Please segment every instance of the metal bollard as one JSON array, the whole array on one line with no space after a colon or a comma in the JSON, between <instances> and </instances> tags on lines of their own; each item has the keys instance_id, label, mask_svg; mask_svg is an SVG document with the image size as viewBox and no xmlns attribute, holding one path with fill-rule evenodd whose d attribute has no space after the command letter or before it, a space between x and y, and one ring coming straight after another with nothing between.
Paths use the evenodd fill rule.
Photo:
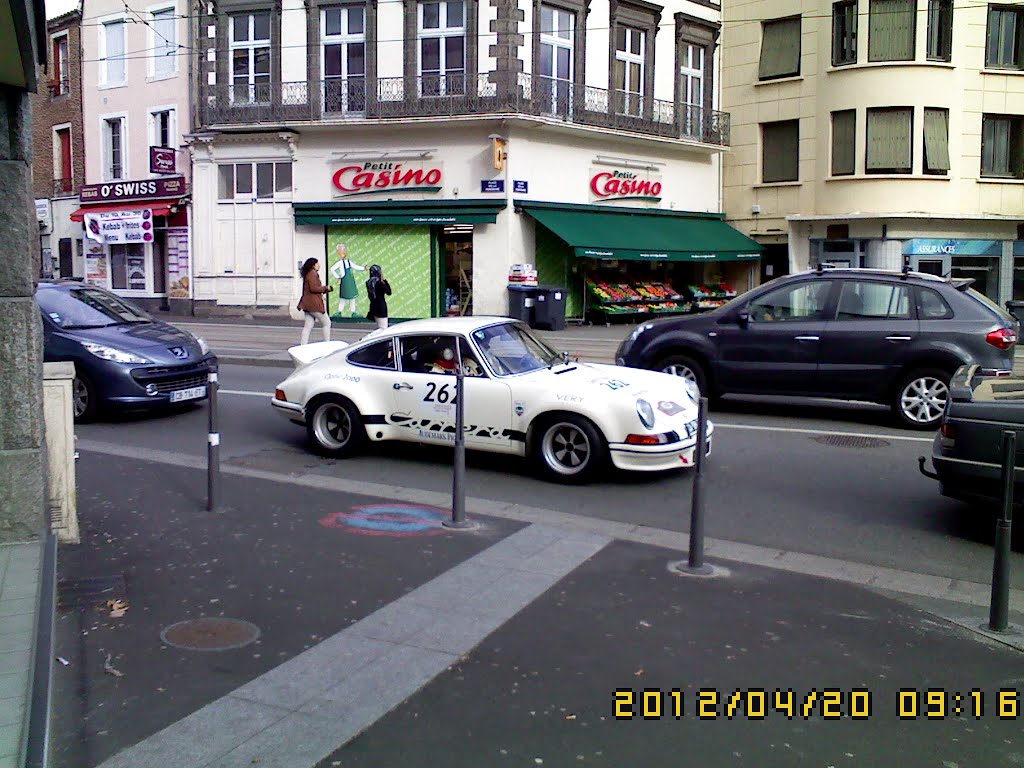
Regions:
<instances>
[{"instance_id":1,"label":"metal bollard","mask_svg":"<svg viewBox=\"0 0 1024 768\"><path fill-rule=\"evenodd\" d=\"M1008 629L1009 573L1011 542L1012 512L1015 476L1016 431L1007 430L1002 433L1002 465L1001 469L1002 491L1002 514L997 520L994 545L994 557L989 622L986 629L996 632L1004 632Z\"/></svg>"},{"instance_id":2,"label":"metal bollard","mask_svg":"<svg viewBox=\"0 0 1024 768\"><path fill-rule=\"evenodd\" d=\"M218 373L211 370L208 374L208 494L207 511L214 511L218 508L220 492L219 459L220 434L217 430L217 407Z\"/></svg>"},{"instance_id":3,"label":"metal bollard","mask_svg":"<svg viewBox=\"0 0 1024 768\"><path fill-rule=\"evenodd\" d=\"M691 572L704 572L707 568L704 563L704 509L702 489L702 484L706 446L707 413L708 402L706 397L700 397L698 405L698 414L697 437L695 448L695 472L693 480L691 506L690 537L688 559L688 567Z\"/></svg>"},{"instance_id":4,"label":"metal bollard","mask_svg":"<svg viewBox=\"0 0 1024 768\"><path fill-rule=\"evenodd\" d=\"M456 344L457 350L456 391L455 407L456 411L454 464L452 494L452 517L450 521L444 521L443 526L458 529L465 529L473 526L465 519L465 490L464 486L465 466L464 409L464 373L461 352L461 344Z\"/></svg>"}]
</instances>

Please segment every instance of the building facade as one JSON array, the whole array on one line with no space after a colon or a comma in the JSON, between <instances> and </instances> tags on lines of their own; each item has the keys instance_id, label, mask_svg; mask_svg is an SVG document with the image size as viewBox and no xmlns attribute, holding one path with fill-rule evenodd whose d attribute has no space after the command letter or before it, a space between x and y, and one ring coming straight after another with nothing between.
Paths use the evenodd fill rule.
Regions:
<instances>
[{"instance_id":1,"label":"building facade","mask_svg":"<svg viewBox=\"0 0 1024 768\"><path fill-rule=\"evenodd\" d=\"M188 309L190 296L189 175L188 152L183 149L182 135L190 131L188 42L190 5L180 0L160 0L137 10L115 0L89 0L88 23L82 26L85 183L80 193L81 207L70 216L80 227L84 255L75 274L153 309Z\"/></svg>"},{"instance_id":2,"label":"building facade","mask_svg":"<svg viewBox=\"0 0 1024 768\"><path fill-rule=\"evenodd\" d=\"M40 276L73 276L75 262L81 259L81 227L69 217L78 207L78 191L85 178L84 142L82 116L81 41L81 12L76 10L47 21L47 64L39 70L39 88L31 97L33 118L32 131L34 153L32 170L41 248Z\"/></svg>"},{"instance_id":3,"label":"building facade","mask_svg":"<svg viewBox=\"0 0 1024 768\"><path fill-rule=\"evenodd\" d=\"M584 317L598 276L621 275L643 282L750 281L759 248L721 221L721 155L729 141L728 116L717 110L719 6L679 0L664 7L639 0L476 0L326 3L285 0L279 4L221 0L205 4L196 25L196 131L188 138L192 149L196 312L211 312L249 306L296 314L297 268L309 256L325 261L322 275L341 289L328 298L335 318L363 317L368 309L363 286L370 264L381 264L394 290L389 309L393 318L507 313L509 273L537 271L539 281L563 288L569 316Z\"/></svg>"},{"instance_id":4,"label":"building facade","mask_svg":"<svg viewBox=\"0 0 1024 768\"><path fill-rule=\"evenodd\" d=\"M950 0L846 0L806 4L783 0L738 0L725 8L723 40L723 102L732 115L733 151L725 162L725 206L730 221L767 247L764 263L767 270L800 269L820 263L899 269L905 264L919 271L975 278L975 287L997 302L1024 298L1024 30L1024 3L957 5Z\"/></svg>"}]
</instances>

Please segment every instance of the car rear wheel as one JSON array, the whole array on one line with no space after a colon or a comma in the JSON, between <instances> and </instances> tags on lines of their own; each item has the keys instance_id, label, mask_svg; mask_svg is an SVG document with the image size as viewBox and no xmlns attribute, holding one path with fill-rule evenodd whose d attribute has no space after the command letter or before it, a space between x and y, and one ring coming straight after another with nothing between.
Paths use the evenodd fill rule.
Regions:
<instances>
[{"instance_id":1,"label":"car rear wheel","mask_svg":"<svg viewBox=\"0 0 1024 768\"><path fill-rule=\"evenodd\" d=\"M948 386L951 377L949 373L936 369L919 369L910 372L903 377L897 387L892 406L894 412L902 425L915 429L928 430L937 429L944 411L949 394Z\"/></svg>"},{"instance_id":2,"label":"car rear wheel","mask_svg":"<svg viewBox=\"0 0 1024 768\"><path fill-rule=\"evenodd\" d=\"M657 370L686 379L694 383L702 394L707 396L706 385L706 378L702 365L687 355L671 355L664 358L658 363Z\"/></svg>"},{"instance_id":3,"label":"car rear wheel","mask_svg":"<svg viewBox=\"0 0 1024 768\"><path fill-rule=\"evenodd\" d=\"M98 400L95 386L89 377L76 368L76 373L72 383L72 400L74 421L78 423L86 423L94 420L98 412Z\"/></svg>"},{"instance_id":4,"label":"car rear wheel","mask_svg":"<svg viewBox=\"0 0 1024 768\"><path fill-rule=\"evenodd\" d=\"M585 483L606 465L607 458L607 444L597 428L585 418L571 414L563 414L542 425L539 434L539 439L535 440L534 458L548 478L565 483Z\"/></svg>"},{"instance_id":5,"label":"car rear wheel","mask_svg":"<svg viewBox=\"0 0 1024 768\"><path fill-rule=\"evenodd\" d=\"M358 409L348 400L334 396L316 399L307 410L306 428L308 440L314 451L323 455L339 458L354 454L365 440L365 431Z\"/></svg>"}]
</instances>

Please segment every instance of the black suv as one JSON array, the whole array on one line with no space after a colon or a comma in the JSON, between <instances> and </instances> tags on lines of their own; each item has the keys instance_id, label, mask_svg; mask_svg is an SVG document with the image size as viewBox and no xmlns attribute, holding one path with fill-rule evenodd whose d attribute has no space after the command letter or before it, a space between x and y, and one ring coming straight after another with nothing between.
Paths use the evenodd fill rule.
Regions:
<instances>
[{"instance_id":1,"label":"black suv","mask_svg":"<svg viewBox=\"0 0 1024 768\"><path fill-rule=\"evenodd\" d=\"M963 364L978 365L987 375L1008 375L1012 370L1018 327L1016 320L983 295L970 288L972 279L944 279L926 274L863 269L820 269L779 278L745 293L716 310L698 315L659 319L638 326L616 352L616 364L668 372L693 380L708 397L734 393L825 397L888 404L905 427L936 429L945 407L951 375Z\"/></svg>"}]
</instances>

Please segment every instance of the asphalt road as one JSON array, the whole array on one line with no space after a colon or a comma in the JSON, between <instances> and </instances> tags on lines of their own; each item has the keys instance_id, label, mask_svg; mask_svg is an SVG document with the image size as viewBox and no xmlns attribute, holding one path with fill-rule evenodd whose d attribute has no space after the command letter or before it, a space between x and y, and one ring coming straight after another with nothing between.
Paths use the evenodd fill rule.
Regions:
<instances>
[{"instance_id":1,"label":"asphalt road","mask_svg":"<svg viewBox=\"0 0 1024 768\"><path fill-rule=\"evenodd\" d=\"M762 398L726 401L711 414L716 426L714 450L705 475L708 537L982 583L991 579L991 522L962 504L940 497L936 483L918 474L917 456L930 454L930 435L891 428L887 411L881 407ZM284 473L301 472L443 492L451 488L451 449L377 443L365 455L341 461L318 458L305 450L305 431L273 413L267 399L287 371L274 368L224 365L221 369L221 461ZM609 474L608 478L586 487L566 487L534 479L522 459L472 453L468 455L467 494L472 497L524 504L594 517L676 530L688 530L691 475L686 472L652 475ZM81 439L206 456L207 409L201 405L163 414L136 416L76 428ZM886 444L868 448L840 445L846 435L875 436ZM1011 567L1014 587L1024 588L1024 555L1014 552Z\"/></svg>"}]
</instances>

